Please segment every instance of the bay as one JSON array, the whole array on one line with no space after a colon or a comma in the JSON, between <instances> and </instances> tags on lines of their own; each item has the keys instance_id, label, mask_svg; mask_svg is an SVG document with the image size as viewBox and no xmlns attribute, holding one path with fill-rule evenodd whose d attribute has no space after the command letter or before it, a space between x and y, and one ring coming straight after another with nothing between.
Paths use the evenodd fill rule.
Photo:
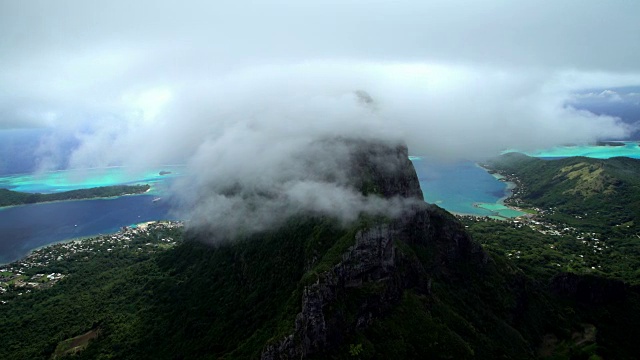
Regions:
<instances>
[{"instance_id":1,"label":"bay","mask_svg":"<svg viewBox=\"0 0 640 360\"><path fill-rule=\"evenodd\" d=\"M519 216L523 213L510 209L502 205L502 200L511 193L507 183L488 173L485 169L470 161L444 162L424 157L410 157L417 173L425 201L435 204L453 213L468 215L485 216L497 216L503 218L509 218Z\"/></svg>"},{"instance_id":2,"label":"bay","mask_svg":"<svg viewBox=\"0 0 640 360\"><path fill-rule=\"evenodd\" d=\"M162 220L180 220L171 210L169 202L165 199L171 182L183 175L184 166L174 166L147 171L135 171L125 168L117 168L70 170L39 174L27 174L7 175L0 177L0 187L18 191L49 193L100 186L131 184L151 184L151 190L145 194L133 195L111 198L65 201L25 205L0 208L0 264L11 262L21 258L34 249L54 243L71 239L113 233L123 227L144 222Z\"/></svg>"},{"instance_id":3,"label":"bay","mask_svg":"<svg viewBox=\"0 0 640 360\"><path fill-rule=\"evenodd\" d=\"M18 259L24 256L34 249L54 243L70 239L102 234L114 233L124 226L128 226L137 223L159 220L177 220L171 212L168 203L164 201L153 201L156 197L152 195L131 195L115 198L56 202L10 207L0 209L0 263L7 263Z\"/></svg>"},{"instance_id":4,"label":"bay","mask_svg":"<svg viewBox=\"0 0 640 360\"><path fill-rule=\"evenodd\" d=\"M497 216L501 218L510 218L519 216L524 213L509 208L504 205L502 200L510 194L509 184L499 180L500 176L490 174L473 162L469 161L445 162L435 160L428 157L410 156L419 178L425 201L436 204L453 213L482 216ZM585 145L563 146L527 152L525 154L547 160L559 159L568 157L579 156L602 159L621 156L640 159L640 141L611 141L619 146L603 145ZM507 150L502 153L517 152L517 150Z\"/></svg>"}]
</instances>

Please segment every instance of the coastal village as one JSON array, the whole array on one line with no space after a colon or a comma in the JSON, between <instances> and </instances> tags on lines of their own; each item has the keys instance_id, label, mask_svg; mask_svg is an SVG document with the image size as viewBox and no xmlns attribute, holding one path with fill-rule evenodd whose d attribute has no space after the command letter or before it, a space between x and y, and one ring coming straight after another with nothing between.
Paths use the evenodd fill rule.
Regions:
<instances>
[{"instance_id":1,"label":"coastal village","mask_svg":"<svg viewBox=\"0 0 640 360\"><path fill-rule=\"evenodd\" d=\"M525 212L523 215L509 219L505 217L465 215L456 215L463 223L480 222L495 222L506 223L514 229L528 228L545 236L548 249L552 251L565 252L565 258L569 262L562 264L558 262L552 265L574 270L576 265L583 268L585 272L595 272L602 269L600 258L613 251L613 246L607 242L603 235L593 232L587 232L568 225L549 221L545 215L552 215L557 210L553 208L544 209L537 207L522 208L524 204L520 196L526 191L526 187L515 174L487 169L491 173L501 181L509 183L510 195L503 200L505 206L518 211ZM528 256L527 251L520 247L514 238L513 249L506 250L505 255L513 259L518 259ZM571 249L566 248L567 241L580 245ZM587 218L588 213L582 215ZM577 214L576 218L583 218Z\"/></svg>"},{"instance_id":2,"label":"coastal village","mask_svg":"<svg viewBox=\"0 0 640 360\"><path fill-rule=\"evenodd\" d=\"M177 221L158 221L124 227L117 233L59 243L32 251L28 256L12 263L0 266L0 306L16 296L21 296L39 290L49 288L70 275L65 270L64 262L88 261L97 256L115 256L122 251L139 255L145 255L175 246L180 239L166 235L182 229L184 223Z\"/></svg>"},{"instance_id":3,"label":"coastal village","mask_svg":"<svg viewBox=\"0 0 640 360\"><path fill-rule=\"evenodd\" d=\"M498 220L487 217L461 215L457 215L458 218L465 221L483 222L494 221L508 221L513 228L520 228L527 227L534 231L544 235L555 236L565 236L574 238L586 247L586 251L597 253L610 249L610 245L606 245L604 240L600 234L580 231L575 228L543 221L535 217L525 217L509 220ZM521 254L518 254L513 257L519 258ZM507 256L512 256L510 252ZM553 245L549 245L553 249ZM584 255L579 256L584 258Z\"/></svg>"}]
</instances>

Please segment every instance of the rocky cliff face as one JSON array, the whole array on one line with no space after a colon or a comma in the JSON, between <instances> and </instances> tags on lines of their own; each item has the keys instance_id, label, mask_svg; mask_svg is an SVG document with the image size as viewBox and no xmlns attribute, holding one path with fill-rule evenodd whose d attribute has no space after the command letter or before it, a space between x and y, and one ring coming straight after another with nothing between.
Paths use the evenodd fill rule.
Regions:
<instances>
[{"instance_id":1,"label":"rocky cliff face","mask_svg":"<svg viewBox=\"0 0 640 360\"><path fill-rule=\"evenodd\" d=\"M343 260L329 271L319 275L316 282L305 287L302 296L302 310L296 317L294 333L282 339L279 343L268 346L262 356L263 359L300 358L321 352L327 347L338 343L343 333L351 328L365 327L371 319L397 300L406 280L395 276L399 259L393 242L395 231L388 225L381 225L356 234L355 245L342 255ZM369 284L378 284L383 290L375 298L371 298L361 303L355 319L350 323L345 319L344 314L339 311L331 313L332 305L344 301L349 289L361 288Z\"/></svg>"},{"instance_id":2,"label":"rocky cliff face","mask_svg":"<svg viewBox=\"0 0 640 360\"><path fill-rule=\"evenodd\" d=\"M341 261L329 270L318 274L315 282L304 287L301 300L301 310L296 317L294 331L280 340L265 347L261 359L298 359L320 354L326 350L339 346L346 335L370 325L374 319L382 316L400 301L404 290L411 288L425 294L430 293L431 275L456 273L456 264L463 262L481 267L486 263L488 258L479 245L475 244L455 218L436 206L415 202L406 210L406 216L386 222L380 221L359 231L354 238L354 244L342 254ZM375 144L371 146L361 146L352 158L354 175L360 180L358 184L364 193L371 192L387 197L399 196L404 198L422 200L422 195L417 177L408 156L406 147L398 146L392 149L385 145ZM415 256L401 250L402 245L419 245L431 250L432 256L427 262L418 260Z\"/></svg>"},{"instance_id":3,"label":"rocky cliff face","mask_svg":"<svg viewBox=\"0 0 640 360\"><path fill-rule=\"evenodd\" d=\"M353 150L350 160L350 175L355 187L359 189L365 194L376 194L388 198L396 196L407 198L423 199L423 194L420 188L418 177L412 164L408 157L408 150L406 146L383 143L362 141L349 141Z\"/></svg>"}]
</instances>

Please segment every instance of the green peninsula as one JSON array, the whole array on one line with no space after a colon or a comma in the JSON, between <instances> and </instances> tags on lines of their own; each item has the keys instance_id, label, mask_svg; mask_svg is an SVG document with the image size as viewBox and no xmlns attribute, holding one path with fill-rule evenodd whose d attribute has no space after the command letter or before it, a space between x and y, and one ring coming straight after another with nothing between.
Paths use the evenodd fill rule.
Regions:
<instances>
[{"instance_id":1,"label":"green peninsula","mask_svg":"<svg viewBox=\"0 0 640 360\"><path fill-rule=\"evenodd\" d=\"M487 166L517 184L512 196L505 200L505 204L536 210L536 215L529 219L520 219L516 222L502 224L494 222L465 220L468 229L483 246L515 259L526 268L528 273L544 273L546 278L562 271L581 274L590 274L617 279L636 286L640 283L640 235L640 159L618 157L607 159L595 159L583 157L574 157L552 161L539 159L516 153L509 153L489 162Z\"/></svg>"},{"instance_id":2,"label":"green peninsula","mask_svg":"<svg viewBox=\"0 0 640 360\"><path fill-rule=\"evenodd\" d=\"M517 185L512 197L505 200L505 204L520 207L549 209L543 213L546 218L572 226L584 227L593 231L622 232L636 236L640 222L640 160L623 157L616 157L608 159L595 159L583 157L574 157L551 161L543 160L516 153L508 153L484 165L501 174Z\"/></svg>"},{"instance_id":3,"label":"green peninsula","mask_svg":"<svg viewBox=\"0 0 640 360\"><path fill-rule=\"evenodd\" d=\"M6 189L0 189L0 207L9 206L30 204L56 201L77 200L112 197L144 193L150 189L150 185L119 185L115 186L109 186L75 190L48 194L19 192Z\"/></svg>"}]
</instances>

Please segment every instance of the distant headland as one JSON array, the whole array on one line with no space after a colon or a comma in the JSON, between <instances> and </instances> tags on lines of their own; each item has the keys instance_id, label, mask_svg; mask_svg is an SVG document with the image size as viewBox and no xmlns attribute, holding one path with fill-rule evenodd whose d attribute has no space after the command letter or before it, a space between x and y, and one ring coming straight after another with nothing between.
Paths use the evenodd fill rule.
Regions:
<instances>
[{"instance_id":1,"label":"distant headland","mask_svg":"<svg viewBox=\"0 0 640 360\"><path fill-rule=\"evenodd\" d=\"M115 197L127 195L131 195L144 193L150 190L150 185L117 185L115 186L108 186L74 190L49 194L21 192L4 189L0 189L0 207L40 203L58 201L77 200Z\"/></svg>"}]
</instances>

